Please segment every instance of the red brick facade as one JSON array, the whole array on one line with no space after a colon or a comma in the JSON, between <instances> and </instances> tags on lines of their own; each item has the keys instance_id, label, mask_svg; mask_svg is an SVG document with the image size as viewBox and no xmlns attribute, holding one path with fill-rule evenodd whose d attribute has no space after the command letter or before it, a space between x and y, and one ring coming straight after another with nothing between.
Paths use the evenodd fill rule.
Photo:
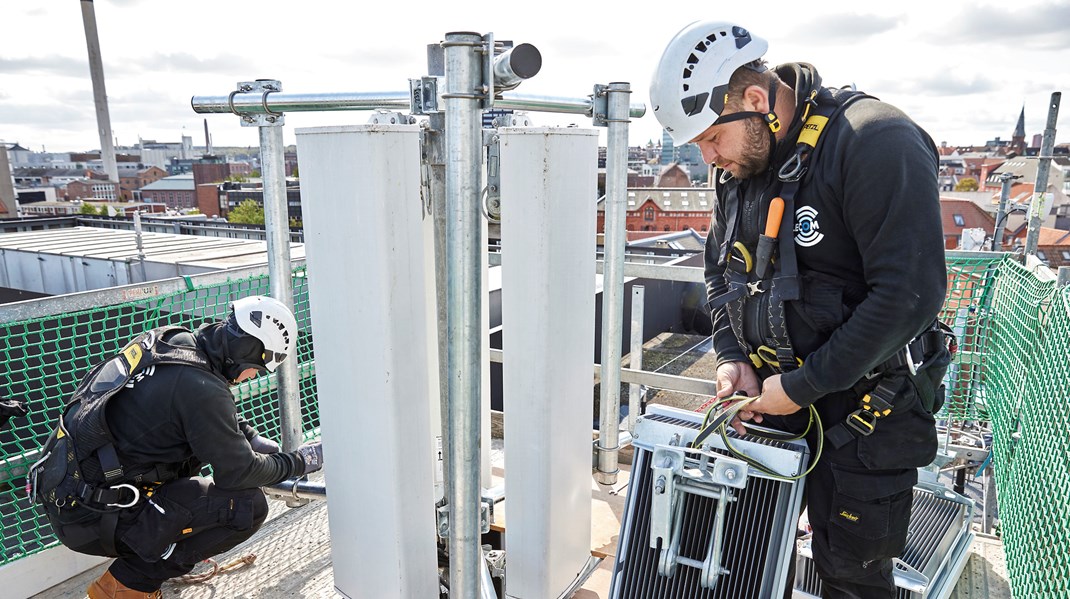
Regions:
<instances>
[{"instance_id":1,"label":"red brick facade","mask_svg":"<svg viewBox=\"0 0 1070 599\"><path fill-rule=\"evenodd\" d=\"M653 231L662 232L692 229L702 234L706 233L710 227L715 198L714 189L704 188L633 188L629 189L626 205L626 231ZM598 206L597 227L598 232L604 232L604 202Z\"/></svg>"}]
</instances>

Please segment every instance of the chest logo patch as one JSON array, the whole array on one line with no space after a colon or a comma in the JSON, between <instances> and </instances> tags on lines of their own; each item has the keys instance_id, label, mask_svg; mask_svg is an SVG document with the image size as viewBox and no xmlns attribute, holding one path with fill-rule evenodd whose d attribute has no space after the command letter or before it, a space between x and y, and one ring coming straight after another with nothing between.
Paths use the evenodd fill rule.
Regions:
<instances>
[{"instance_id":1,"label":"chest logo patch","mask_svg":"<svg viewBox=\"0 0 1070 599\"><path fill-rule=\"evenodd\" d=\"M810 206L802 206L796 210L794 232L794 238L797 245L805 247L811 247L817 244L824 238L824 234L820 232L820 226L818 220L818 211Z\"/></svg>"}]
</instances>

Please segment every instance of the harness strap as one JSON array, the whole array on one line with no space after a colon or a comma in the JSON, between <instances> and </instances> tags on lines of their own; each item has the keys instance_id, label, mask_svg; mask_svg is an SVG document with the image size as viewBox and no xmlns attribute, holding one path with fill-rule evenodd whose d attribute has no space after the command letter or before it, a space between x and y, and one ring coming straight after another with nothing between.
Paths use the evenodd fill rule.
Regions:
<instances>
[{"instance_id":1,"label":"harness strap","mask_svg":"<svg viewBox=\"0 0 1070 599\"><path fill-rule=\"evenodd\" d=\"M107 555L118 555L115 540L116 532L119 516L119 510L105 512L101 515L100 522L100 535L99 539L104 550Z\"/></svg>"}]
</instances>

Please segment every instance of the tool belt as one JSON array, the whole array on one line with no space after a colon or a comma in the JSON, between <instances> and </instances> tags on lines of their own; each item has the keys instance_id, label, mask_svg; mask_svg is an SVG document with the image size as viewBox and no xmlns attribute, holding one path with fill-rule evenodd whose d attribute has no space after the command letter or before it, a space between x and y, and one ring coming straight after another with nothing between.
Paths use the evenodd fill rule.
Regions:
<instances>
[{"instance_id":1,"label":"tool belt","mask_svg":"<svg viewBox=\"0 0 1070 599\"><path fill-rule=\"evenodd\" d=\"M878 366L853 388L861 395L857 409L850 413L845 420L825 430L825 438L837 449L856 438L869 436L875 431L880 421L894 413L896 400L905 384L913 384L923 408L930 414L934 414L942 408L944 401L944 390L941 382L953 355L957 349L957 340L949 328L938 320L932 326ZM875 387L872 380L877 380Z\"/></svg>"}]
</instances>

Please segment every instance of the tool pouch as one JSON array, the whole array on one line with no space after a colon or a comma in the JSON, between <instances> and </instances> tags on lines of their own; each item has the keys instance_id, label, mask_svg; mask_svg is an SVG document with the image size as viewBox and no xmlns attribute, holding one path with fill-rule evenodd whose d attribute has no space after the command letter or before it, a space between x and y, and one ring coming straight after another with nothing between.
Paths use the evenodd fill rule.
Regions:
<instances>
[{"instance_id":1,"label":"tool pouch","mask_svg":"<svg viewBox=\"0 0 1070 599\"><path fill-rule=\"evenodd\" d=\"M193 514L186 508L158 494L152 498L153 504L143 500L140 511L131 526L121 537L122 542L142 559L151 563L158 562L168 547L182 536L182 532L193 519Z\"/></svg>"}]
</instances>

